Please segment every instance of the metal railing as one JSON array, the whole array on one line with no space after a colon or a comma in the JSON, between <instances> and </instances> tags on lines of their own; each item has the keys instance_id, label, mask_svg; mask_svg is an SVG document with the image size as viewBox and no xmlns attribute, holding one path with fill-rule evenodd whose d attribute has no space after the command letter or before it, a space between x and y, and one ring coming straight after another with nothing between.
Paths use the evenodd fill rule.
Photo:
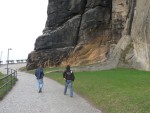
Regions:
<instances>
[{"instance_id":1,"label":"metal railing","mask_svg":"<svg viewBox=\"0 0 150 113\"><path fill-rule=\"evenodd\" d=\"M10 90L17 80L17 71L13 69L8 68L9 72L11 73L9 74L8 75L1 78L0 79L0 99L1 97L1 96L5 94Z\"/></svg>"}]
</instances>

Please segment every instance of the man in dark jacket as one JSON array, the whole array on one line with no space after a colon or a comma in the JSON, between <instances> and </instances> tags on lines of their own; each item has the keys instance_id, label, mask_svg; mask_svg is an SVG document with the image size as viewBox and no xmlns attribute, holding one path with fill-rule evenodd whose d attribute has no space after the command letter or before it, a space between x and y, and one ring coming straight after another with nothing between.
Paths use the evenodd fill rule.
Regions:
<instances>
[{"instance_id":1,"label":"man in dark jacket","mask_svg":"<svg viewBox=\"0 0 150 113\"><path fill-rule=\"evenodd\" d=\"M35 75L37 79L38 85L38 90L40 94L42 91L43 85L43 81L44 73L42 67L42 65L40 64L38 64L38 67L35 71Z\"/></svg>"},{"instance_id":2,"label":"man in dark jacket","mask_svg":"<svg viewBox=\"0 0 150 113\"><path fill-rule=\"evenodd\" d=\"M68 84L70 87L70 97L73 97L73 93L72 84L75 79L74 73L73 73L71 69L70 71L70 67L68 64L66 68L66 69L63 73L63 77L65 80L65 84L64 95L66 95Z\"/></svg>"}]
</instances>

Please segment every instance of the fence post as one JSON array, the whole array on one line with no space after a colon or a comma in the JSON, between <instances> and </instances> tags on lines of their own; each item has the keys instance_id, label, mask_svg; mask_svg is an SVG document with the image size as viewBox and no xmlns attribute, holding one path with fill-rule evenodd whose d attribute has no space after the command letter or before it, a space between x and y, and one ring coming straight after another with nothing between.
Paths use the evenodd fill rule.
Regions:
<instances>
[{"instance_id":1,"label":"fence post","mask_svg":"<svg viewBox=\"0 0 150 113\"><path fill-rule=\"evenodd\" d=\"M17 81L17 70L15 70L15 77Z\"/></svg>"},{"instance_id":2,"label":"fence post","mask_svg":"<svg viewBox=\"0 0 150 113\"><path fill-rule=\"evenodd\" d=\"M10 74L11 78L11 86L12 88L13 81L12 80L12 76L13 70L11 68L11 76Z\"/></svg>"},{"instance_id":3,"label":"fence post","mask_svg":"<svg viewBox=\"0 0 150 113\"><path fill-rule=\"evenodd\" d=\"M8 87L7 89L8 85L9 84L6 84L6 94L8 90L7 91ZM5 82L7 83L8 79L8 78L7 76L5 80L7 80Z\"/></svg>"}]
</instances>

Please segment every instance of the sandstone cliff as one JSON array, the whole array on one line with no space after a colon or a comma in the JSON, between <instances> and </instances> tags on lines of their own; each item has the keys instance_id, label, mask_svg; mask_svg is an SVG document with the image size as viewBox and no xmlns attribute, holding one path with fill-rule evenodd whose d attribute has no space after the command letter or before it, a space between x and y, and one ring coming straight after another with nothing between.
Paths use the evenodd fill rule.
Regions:
<instances>
[{"instance_id":1,"label":"sandstone cliff","mask_svg":"<svg viewBox=\"0 0 150 113\"><path fill-rule=\"evenodd\" d=\"M138 68L136 69L146 70L150 70L150 0L137 0L137 4L134 14L135 12L134 21L133 19L133 24L131 32L132 41L134 49L134 51L133 49L135 59L134 61L136 62L132 63L133 67Z\"/></svg>"},{"instance_id":2,"label":"sandstone cliff","mask_svg":"<svg viewBox=\"0 0 150 113\"><path fill-rule=\"evenodd\" d=\"M94 70L99 69L108 69L116 67L132 67L144 70L149 70L149 48L150 26L149 16L150 10L150 1L148 0L99 0L58 0L60 1L53 0L49 0L47 12L47 19L45 27L43 31L43 35L39 36L36 40L35 45L35 50L28 55L27 69L35 68L37 63L41 63L45 66L63 66L67 64L76 65L81 65L94 64L94 65L81 70L88 69ZM109 49L109 59L105 56Z\"/></svg>"}]
</instances>

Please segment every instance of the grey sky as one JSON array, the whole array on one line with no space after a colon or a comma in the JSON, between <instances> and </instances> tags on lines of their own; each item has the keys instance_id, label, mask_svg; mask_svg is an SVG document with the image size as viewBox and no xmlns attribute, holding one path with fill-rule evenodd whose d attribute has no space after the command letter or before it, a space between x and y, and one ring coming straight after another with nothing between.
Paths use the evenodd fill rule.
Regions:
<instances>
[{"instance_id":1,"label":"grey sky","mask_svg":"<svg viewBox=\"0 0 150 113\"><path fill-rule=\"evenodd\" d=\"M8 48L12 48L12 50L10 52L9 58L10 60L25 59L27 58L29 52L30 53L34 48L34 44L37 37L42 34L42 30L44 29L47 16L47 10L48 0L1 0L0 3L0 48L1 59L0 60L4 60L2 61L5 62L7 58L7 52Z\"/></svg>"}]
</instances>

